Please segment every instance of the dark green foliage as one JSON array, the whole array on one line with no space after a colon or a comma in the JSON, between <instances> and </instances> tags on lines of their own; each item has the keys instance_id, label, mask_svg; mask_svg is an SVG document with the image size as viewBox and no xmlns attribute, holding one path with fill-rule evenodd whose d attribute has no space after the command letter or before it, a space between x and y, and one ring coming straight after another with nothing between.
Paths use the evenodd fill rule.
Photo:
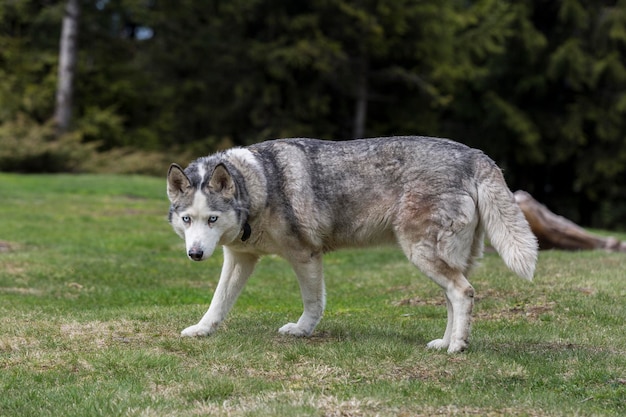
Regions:
<instances>
[{"instance_id":1,"label":"dark green foliage","mask_svg":"<svg viewBox=\"0 0 626 417\"><path fill-rule=\"evenodd\" d=\"M0 125L0 170L18 172L72 172L81 171L81 166L83 162L92 158L94 154L93 146L82 144L79 134L71 133L60 137L56 136L54 127L51 123L39 124L28 119L23 115L19 115L14 121L9 121Z\"/></svg>"},{"instance_id":2,"label":"dark green foliage","mask_svg":"<svg viewBox=\"0 0 626 417\"><path fill-rule=\"evenodd\" d=\"M617 210L626 203L626 189L623 179L626 174L626 106L626 62L624 54L626 43L626 2L585 2L573 0L546 2L528 0L512 3L509 9L513 16L505 44L506 53L490 55L486 61L488 71L464 85L466 92L452 104L453 112L451 117L456 123L448 135L465 138L469 143L484 149L504 166L508 177L515 185L532 193L541 201L548 202L554 210L584 224L601 224L605 226L624 227L623 213Z\"/></svg>"},{"instance_id":3,"label":"dark green foliage","mask_svg":"<svg viewBox=\"0 0 626 417\"><path fill-rule=\"evenodd\" d=\"M309 136L333 139L400 134L444 135L485 150L504 168L512 188L525 188L554 210L586 225L624 228L626 157L626 1L469 0L314 0L310 1L270 0L186 0L175 2L135 0L83 0L79 36L79 56L75 90L74 129L80 141L101 152L128 153L128 148L170 153L180 147L200 155L226 146L247 144L274 137ZM35 130L45 127L53 112L59 33L65 0L38 2L19 0L0 3L0 121L6 134L21 116L33 122ZM0 169L10 169L22 163L5 159Z\"/></svg>"}]
</instances>

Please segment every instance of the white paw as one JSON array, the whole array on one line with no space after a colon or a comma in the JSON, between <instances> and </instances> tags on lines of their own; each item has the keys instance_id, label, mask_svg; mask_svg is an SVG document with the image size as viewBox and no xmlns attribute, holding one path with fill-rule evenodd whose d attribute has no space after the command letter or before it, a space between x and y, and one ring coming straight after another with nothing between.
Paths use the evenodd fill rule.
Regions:
<instances>
[{"instance_id":1,"label":"white paw","mask_svg":"<svg viewBox=\"0 0 626 417\"><path fill-rule=\"evenodd\" d=\"M440 350L448 348L449 344L448 342L447 342L443 339L437 339L428 343L427 346L428 349L433 349Z\"/></svg>"},{"instance_id":2,"label":"white paw","mask_svg":"<svg viewBox=\"0 0 626 417\"><path fill-rule=\"evenodd\" d=\"M462 352L467 349L468 345L467 341L459 340L457 341L451 341L451 342L448 348L448 353L457 353Z\"/></svg>"},{"instance_id":3,"label":"white paw","mask_svg":"<svg viewBox=\"0 0 626 417\"><path fill-rule=\"evenodd\" d=\"M214 328L205 326L201 326L200 324L196 324L185 329L181 333L181 337L195 337L206 336L210 334L214 331Z\"/></svg>"},{"instance_id":4,"label":"white paw","mask_svg":"<svg viewBox=\"0 0 626 417\"><path fill-rule=\"evenodd\" d=\"M287 335L290 335L300 337L304 337L308 336L312 333L311 332L298 326L296 323L289 323L279 328L279 333Z\"/></svg>"}]
</instances>

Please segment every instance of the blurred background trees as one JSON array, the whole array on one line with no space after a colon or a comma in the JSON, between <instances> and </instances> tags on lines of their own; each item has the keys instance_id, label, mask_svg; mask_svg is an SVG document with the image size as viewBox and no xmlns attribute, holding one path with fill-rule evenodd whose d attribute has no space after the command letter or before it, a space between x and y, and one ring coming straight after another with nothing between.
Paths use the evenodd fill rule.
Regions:
<instances>
[{"instance_id":1,"label":"blurred background trees","mask_svg":"<svg viewBox=\"0 0 626 417\"><path fill-rule=\"evenodd\" d=\"M72 118L67 133L59 135L54 121L61 29L68 0L8 0L0 3L0 169L18 171L97 171L159 173L174 156L178 162L228 146L248 144L271 138L305 136L339 140L384 135L443 135L482 149L502 166L512 189L523 188L555 211L589 227L626 228L626 2L602 0L316 0L74 0L80 7L77 66L74 72Z\"/></svg>"}]
</instances>

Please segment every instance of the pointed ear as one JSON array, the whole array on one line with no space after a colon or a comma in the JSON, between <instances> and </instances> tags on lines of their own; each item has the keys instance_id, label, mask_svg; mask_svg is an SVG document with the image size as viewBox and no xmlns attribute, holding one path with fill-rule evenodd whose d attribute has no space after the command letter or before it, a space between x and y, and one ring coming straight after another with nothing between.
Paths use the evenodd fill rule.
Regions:
<instances>
[{"instance_id":1,"label":"pointed ear","mask_svg":"<svg viewBox=\"0 0 626 417\"><path fill-rule=\"evenodd\" d=\"M173 162L170 166L167 177L167 192L169 200L172 202L176 200L191 186L191 182L184 172L182 168Z\"/></svg>"},{"instance_id":2,"label":"pointed ear","mask_svg":"<svg viewBox=\"0 0 626 417\"><path fill-rule=\"evenodd\" d=\"M236 189L234 181L231 175L223 164L217 165L212 174L208 186L210 191L213 192L220 193L224 197L229 199L235 197Z\"/></svg>"}]
</instances>

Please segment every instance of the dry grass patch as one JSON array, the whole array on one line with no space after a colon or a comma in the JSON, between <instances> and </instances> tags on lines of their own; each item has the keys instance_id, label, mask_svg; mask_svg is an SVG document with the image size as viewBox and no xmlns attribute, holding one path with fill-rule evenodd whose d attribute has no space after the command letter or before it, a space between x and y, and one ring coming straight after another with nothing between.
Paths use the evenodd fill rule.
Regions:
<instances>
[{"instance_id":1,"label":"dry grass patch","mask_svg":"<svg viewBox=\"0 0 626 417\"><path fill-rule=\"evenodd\" d=\"M386 402L370 398L357 398L341 399L334 395L314 394L301 391L288 390L277 392L269 392L254 396L226 400L219 404L202 402L195 403L189 415L205 415L231 417L250 415L268 416L273 415L279 415L287 410L289 415L312 415L328 417L355 417L359 416L400 417L464 416L498 417L505 416L543 417L553 415L539 410L532 410L511 408L499 409L450 405L439 407L415 404L411 405L394 406Z\"/></svg>"},{"instance_id":2,"label":"dry grass patch","mask_svg":"<svg viewBox=\"0 0 626 417\"><path fill-rule=\"evenodd\" d=\"M548 316L553 316L557 303L553 301L537 300L532 303L517 304L511 307L506 307L496 311L478 311L473 314L473 318L480 320L513 320L522 317L529 321L534 321L548 318Z\"/></svg>"},{"instance_id":3,"label":"dry grass patch","mask_svg":"<svg viewBox=\"0 0 626 417\"><path fill-rule=\"evenodd\" d=\"M114 344L125 343L144 343L149 339L146 334L147 324L123 319L115 321L92 321L83 323L75 321L68 323L60 324L60 333L61 337L86 350L100 350Z\"/></svg>"},{"instance_id":4,"label":"dry grass patch","mask_svg":"<svg viewBox=\"0 0 626 417\"><path fill-rule=\"evenodd\" d=\"M19 243L15 242L4 241L0 240L0 253L12 252L17 250L21 248L21 246Z\"/></svg>"},{"instance_id":5,"label":"dry grass patch","mask_svg":"<svg viewBox=\"0 0 626 417\"><path fill-rule=\"evenodd\" d=\"M37 348L38 344L37 340L21 336L2 335L0 338L0 352L11 354L14 354L23 351L27 349L29 350Z\"/></svg>"},{"instance_id":6,"label":"dry grass patch","mask_svg":"<svg viewBox=\"0 0 626 417\"><path fill-rule=\"evenodd\" d=\"M298 390L285 390L278 392L267 392L254 396L225 400L221 404L196 402L191 415L233 416L252 415L280 415L281 411L289 409L295 415L319 415L331 417L336 416L347 417L369 415L398 415L396 414L389 414L387 409L383 414L383 408L380 402L372 399L358 399L354 398L342 400L332 395L317 395Z\"/></svg>"},{"instance_id":7,"label":"dry grass patch","mask_svg":"<svg viewBox=\"0 0 626 417\"><path fill-rule=\"evenodd\" d=\"M39 289L34 288L16 287L0 287L0 293L20 295L42 296L45 292Z\"/></svg>"}]
</instances>

